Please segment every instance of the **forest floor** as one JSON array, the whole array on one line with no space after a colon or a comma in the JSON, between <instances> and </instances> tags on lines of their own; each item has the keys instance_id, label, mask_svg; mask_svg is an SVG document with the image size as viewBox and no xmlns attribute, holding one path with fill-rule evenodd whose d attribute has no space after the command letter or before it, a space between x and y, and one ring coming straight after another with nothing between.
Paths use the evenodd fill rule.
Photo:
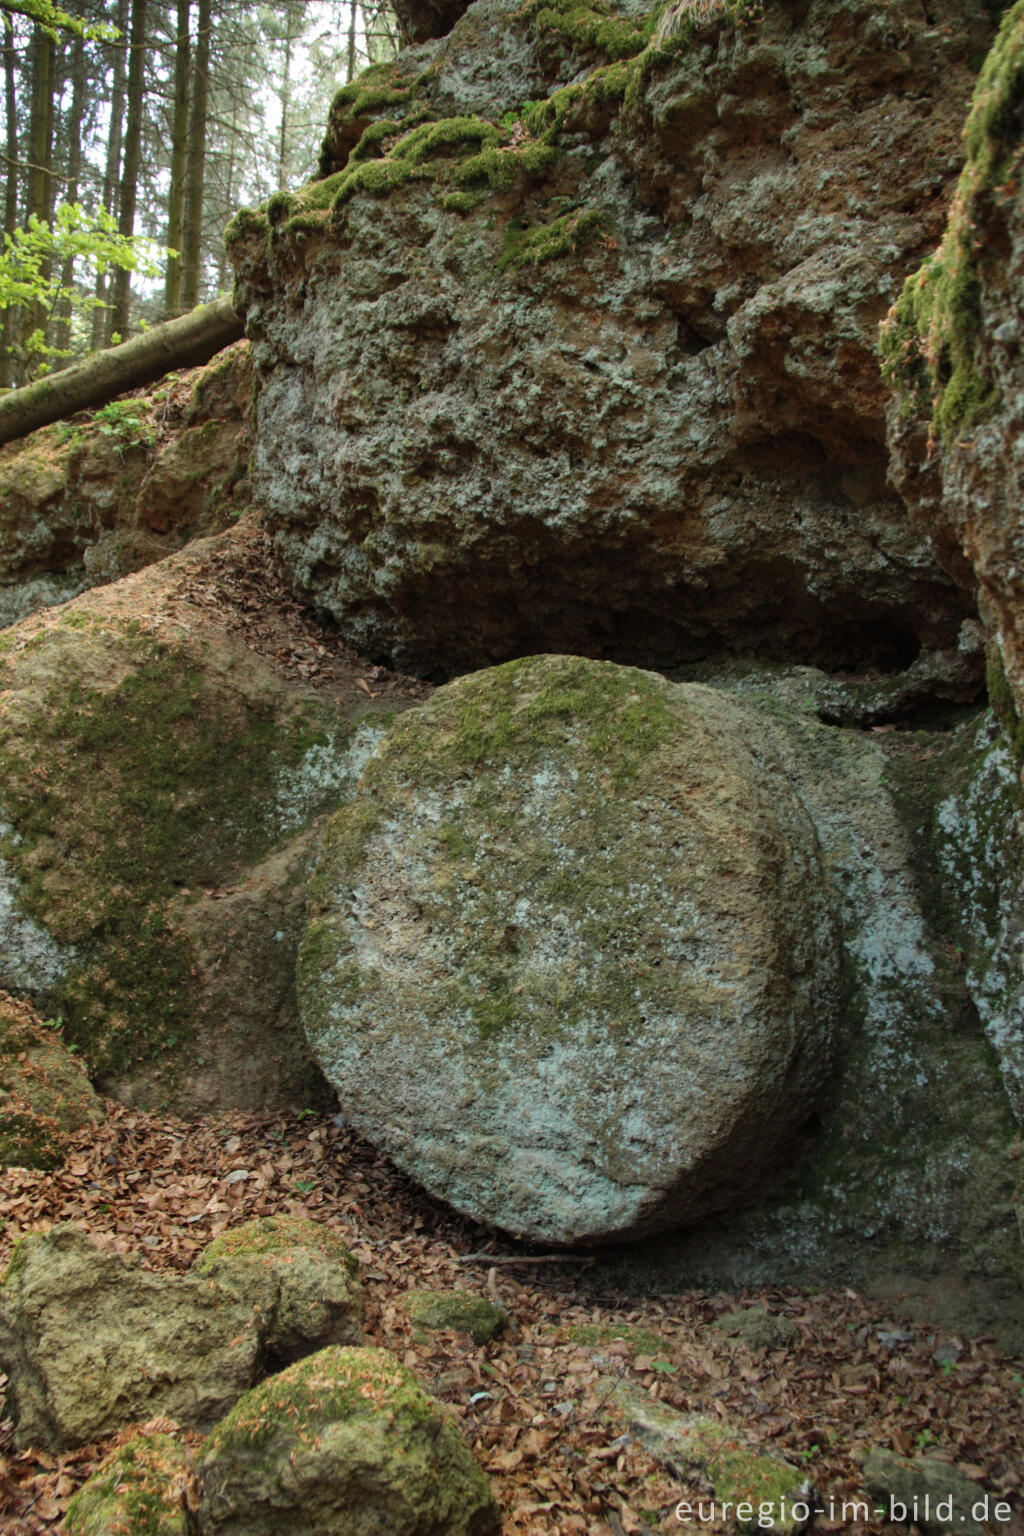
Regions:
<instances>
[{"instance_id":1,"label":"forest floor","mask_svg":"<svg viewBox=\"0 0 1024 1536\"><path fill-rule=\"evenodd\" d=\"M875 1533L891 1529L884 1521L843 1520L841 1503L866 1497L858 1461L870 1445L942 1458L1013 1507L1013 1517L997 1528L1008 1536L1024 1534L1024 1370L986 1338L971 1339L926 1327L850 1290L773 1289L724 1295L695 1291L640 1299L597 1289L585 1258L532 1252L463 1220L418 1189L332 1115L231 1112L195 1123L110 1105L106 1123L77 1137L63 1169L50 1173L9 1168L0 1187L0 1269L19 1234L74 1220L100 1242L158 1271L186 1271L208 1242L227 1227L265 1214L307 1215L344 1235L359 1263L367 1295L367 1340L394 1351L455 1414L503 1509L503 1536L631 1536L642 1531L723 1530L714 1521L677 1519L679 1501L708 1506L709 1484L676 1480L610 1417L609 1401L621 1380L672 1407L720 1417L764 1449L787 1457L813 1483L824 1511L815 1529ZM69 1498L109 1448L110 1441L59 1455L17 1450L0 1402L0 1530L6 1536L57 1530ZM405 1291L465 1286L501 1304L510 1318L503 1335L478 1348L464 1335L443 1332L418 1341L401 1303ZM751 1304L791 1319L799 1333L783 1348L753 1351L714 1330L716 1317Z\"/></svg>"}]
</instances>

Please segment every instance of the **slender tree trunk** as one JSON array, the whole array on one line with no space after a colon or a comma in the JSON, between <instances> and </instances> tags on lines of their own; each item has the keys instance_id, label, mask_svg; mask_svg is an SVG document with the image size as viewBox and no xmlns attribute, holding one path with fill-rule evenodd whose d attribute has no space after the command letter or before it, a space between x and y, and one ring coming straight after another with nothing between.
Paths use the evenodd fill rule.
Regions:
<instances>
[{"instance_id":1,"label":"slender tree trunk","mask_svg":"<svg viewBox=\"0 0 1024 1536\"><path fill-rule=\"evenodd\" d=\"M101 404L129 390L151 382L173 369L199 365L242 336L244 327L229 301L221 301L161 324L121 345L96 354L60 372L8 393L0 401L0 445L74 413Z\"/></svg>"},{"instance_id":2,"label":"slender tree trunk","mask_svg":"<svg viewBox=\"0 0 1024 1536\"><path fill-rule=\"evenodd\" d=\"M147 0L132 0L125 137L118 220L118 230L121 235L131 237L134 231L141 152L142 119L145 89L146 33ZM126 339L128 329L131 292L130 272L119 269L115 273L113 289L112 333Z\"/></svg>"},{"instance_id":3,"label":"slender tree trunk","mask_svg":"<svg viewBox=\"0 0 1024 1536\"><path fill-rule=\"evenodd\" d=\"M188 157L189 81L191 54L190 31L191 0L177 0L177 13L170 177L168 204L167 246L178 254L168 258L165 287L165 315L169 319L182 312L182 247L185 181Z\"/></svg>"},{"instance_id":4,"label":"slender tree trunk","mask_svg":"<svg viewBox=\"0 0 1024 1536\"><path fill-rule=\"evenodd\" d=\"M356 68L356 34L357 0L350 0L350 20L348 38L347 67L347 82L351 82L355 78Z\"/></svg>"},{"instance_id":5,"label":"slender tree trunk","mask_svg":"<svg viewBox=\"0 0 1024 1536\"><path fill-rule=\"evenodd\" d=\"M4 32L4 91L7 163L6 168L3 230L5 234L13 232L18 220L18 140L15 87L15 52L13 24L10 15L5 13L3 18ZM15 311L7 307L0 315L0 388L10 385L12 368L11 349L15 332Z\"/></svg>"},{"instance_id":6,"label":"slender tree trunk","mask_svg":"<svg viewBox=\"0 0 1024 1536\"><path fill-rule=\"evenodd\" d=\"M26 206L26 222L34 217L42 222L49 222L52 208L52 169L56 59L56 43L37 26L32 47L31 99L28 142L29 165ZM48 307L43 300L26 307L21 326L20 357L16 361L16 377L20 383L27 377L30 352L30 339L37 331L45 332L49 318ZM49 281L51 270L50 260L40 262L39 277L44 283Z\"/></svg>"},{"instance_id":7,"label":"slender tree trunk","mask_svg":"<svg viewBox=\"0 0 1024 1536\"><path fill-rule=\"evenodd\" d=\"M225 204L228 209L233 208L235 199L234 184L236 169L236 159L238 127L238 100L234 98L232 104L232 124L225 190ZM218 293L223 293L228 286L228 264L226 247L222 238L218 246L217 264L217 279Z\"/></svg>"},{"instance_id":8,"label":"slender tree trunk","mask_svg":"<svg viewBox=\"0 0 1024 1536\"><path fill-rule=\"evenodd\" d=\"M200 285L202 232L211 37L211 0L198 0L197 35L188 141L188 166L186 180L182 250L182 308L187 311L198 303Z\"/></svg>"},{"instance_id":9,"label":"slender tree trunk","mask_svg":"<svg viewBox=\"0 0 1024 1536\"><path fill-rule=\"evenodd\" d=\"M66 124L66 140L67 144L65 200L70 204L78 201L82 157L81 144L87 82L87 67L84 40L76 36L73 47L71 76L72 80L72 101ZM61 293L53 343L61 351L69 350L71 339L71 292L74 279L74 258L64 262L61 273Z\"/></svg>"},{"instance_id":10,"label":"slender tree trunk","mask_svg":"<svg viewBox=\"0 0 1024 1536\"><path fill-rule=\"evenodd\" d=\"M292 85L291 74L293 46L293 23L294 13L292 7L288 6L285 13L285 49L280 98L281 112L278 153L278 189L284 192L288 183L288 160L291 96Z\"/></svg>"},{"instance_id":11,"label":"slender tree trunk","mask_svg":"<svg viewBox=\"0 0 1024 1536\"><path fill-rule=\"evenodd\" d=\"M113 212L120 171L124 124L124 112L127 69L127 52L125 41L129 12L129 0L117 0L116 25L121 36L114 49L110 112L102 200L104 210L108 215ZM96 280L95 297L99 302L93 314L92 349L96 350L109 343L112 330L110 310L105 307L110 285L106 274L99 273Z\"/></svg>"}]
</instances>

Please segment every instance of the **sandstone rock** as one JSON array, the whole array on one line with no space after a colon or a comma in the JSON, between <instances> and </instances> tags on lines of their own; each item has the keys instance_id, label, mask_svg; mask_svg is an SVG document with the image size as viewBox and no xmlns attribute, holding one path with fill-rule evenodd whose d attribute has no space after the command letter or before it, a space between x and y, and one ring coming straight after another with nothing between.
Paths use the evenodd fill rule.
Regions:
<instances>
[{"instance_id":1,"label":"sandstone rock","mask_svg":"<svg viewBox=\"0 0 1024 1536\"><path fill-rule=\"evenodd\" d=\"M223 593L231 591L266 546L256 529L241 526L218 541L201 541L159 565L81 597L74 604L27 619L0 639L0 984L34 997L45 1014L62 1018L65 1033L104 1090L138 1103L170 1098L182 1110L218 1104L307 1104L325 1091L297 1026L293 979L294 956L304 919L304 886L311 854L310 823L342 797L378 734L371 719L389 700L371 700L355 685L356 667L348 665L342 705L302 684L274 650L262 655Z\"/></svg>"},{"instance_id":2,"label":"sandstone rock","mask_svg":"<svg viewBox=\"0 0 1024 1536\"><path fill-rule=\"evenodd\" d=\"M191 1428L208 1429L276 1362L361 1337L362 1295L350 1256L335 1236L311 1223L280 1219L246 1225L212 1244L193 1273L184 1276L151 1274L100 1248L72 1223L20 1240L0 1289L0 1354L19 1444L63 1448L101 1438L132 1422L164 1414Z\"/></svg>"},{"instance_id":3,"label":"sandstone rock","mask_svg":"<svg viewBox=\"0 0 1024 1536\"><path fill-rule=\"evenodd\" d=\"M410 1291L403 1299L403 1305L418 1330L441 1330L450 1329L469 1334L476 1345L483 1345L502 1330L507 1322L507 1314L483 1297L464 1290L452 1289L437 1291Z\"/></svg>"},{"instance_id":4,"label":"sandstone rock","mask_svg":"<svg viewBox=\"0 0 1024 1536\"><path fill-rule=\"evenodd\" d=\"M67 1536L144 1536L192 1536L194 1527L185 1504L193 1465L184 1448L168 1433L140 1433L113 1451L71 1499L62 1527Z\"/></svg>"},{"instance_id":5,"label":"sandstone rock","mask_svg":"<svg viewBox=\"0 0 1024 1536\"><path fill-rule=\"evenodd\" d=\"M66 1134L104 1120L104 1106L89 1082L81 1063L70 1053L53 1026L44 1026L31 1006L0 991L0 1166L55 1167L62 1159Z\"/></svg>"},{"instance_id":6,"label":"sandstone rock","mask_svg":"<svg viewBox=\"0 0 1024 1536\"><path fill-rule=\"evenodd\" d=\"M927 531L938 557L968 592L976 591L981 611L995 638L993 689L1020 758L1024 753L1024 600L1024 392L1024 158L1019 125L1019 86L1024 50L1024 6L1019 1L1004 16L999 36L980 74L966 134L968 156L942 245L907 282L882 334L887 376L894 389L888 416L895 479L917 524Z\"/></svg>"},{"instance_id":7,"label":"sandstone rock","mask_svg":"<svg viewBox=\"0 0 1024 1536\"><path fill-rule=\"evenodd\" d=\"M361 651L437 675L545 649L658 665L729 653L899 670L926 648L952 648L972 601L938 567L886 483L887 458L875 334L895 287L935 240L961 160L960 133L972 83L968 60L992 35L983 7L943 4L928 17L899 0L768 8L755 20L724 4L672 8L659 25L631 4L562 8L477 1L441 42L418 46L345 88L332 111L322 165L329 178L237 219L230 240L261 382L253 476L298 591L332 614Z\"/></svg>"},{"instance_id":8,"label":"sandstone rock","mask_svg":"<svg viewBox=\"0 0 1024 1536\"><path fill-rule=\"evenodd\" d=\"M206 1536L277 1536L283 1529L300 1529L308 1536L333 1536L342 1529L363 1536L496 1536L501 1522L486 1480L444 1408L424 1393L397 1359L382 1350L333 1348L293 1366L243 1398L208 1438L198 1462L202 1491L200 1518Z\"/></svg>"},{"instance_id":9,"label":"sandstone rock","mask_svg":"<svg viewBox=\"0 0 1024 1536\"><path fill-rule=\"evenodd\" d=\"M196 1266L196 1272L237 1288L256 1301L262 1314L261 1333L265 1363L274 1369L329 1345L362 1343L363 1298L355 1261L339 1236L310 1219L290 1216L263 1218L232 1229L213 1241L204 1251Z\"/></svg>"},{"instance_id":10,"label":"sandstone rock","mask_svg":"<svg viewBox=\"0 0 1024 1536\"><path fill-rule=\"evenodd\" d=\"M225 529L250 501L248 471L253 370L250 347L241 342L205 368L192 370L141 395L117 401L88 417L46 428L0 450L0 625L10 624L38 608L65 601L90 585L114 579L165 557L191 538Z\"/></svg>"},{"instance_id":11,"label":"sandstone rock","mask_svg":"<svg viewBox=\"0 0 1024 1536\"><path fill-rule=\"evenodd\" d=\"M700 1470L712 1485L714 1498L720 1512L727 1503L730 1509L719 1516L745 1533L771 1529L778 1536L795 1536L809 1524L815 1497L807 1476L782 1458L756 1449L736 1427L715 1418L683 1414L631 1388L620 1388L615 1397L616 1406L646 1450L684 1483L691 1483L693 1471Z\"/></svg>"},{"instance_id":12,"label":"sandstone rock","mask_svg":"<svg viewBox=\"0 0 1024 1536\"><path fill-rule=\"evenodd\" d=\"M581 658L537 657L460 679L400 720L364 770L355 799L329 823L298 968L300 1005L310 1043L352 1122L430 1190L478 1219L546 1240L583 1242L677 1226L746 1197L779 1159L796 1129L820 1104L828 1082L838 1013L838 954L814 831L774 755L762 749L759 721L720 693Z\"/></svg>"}]
</instances>

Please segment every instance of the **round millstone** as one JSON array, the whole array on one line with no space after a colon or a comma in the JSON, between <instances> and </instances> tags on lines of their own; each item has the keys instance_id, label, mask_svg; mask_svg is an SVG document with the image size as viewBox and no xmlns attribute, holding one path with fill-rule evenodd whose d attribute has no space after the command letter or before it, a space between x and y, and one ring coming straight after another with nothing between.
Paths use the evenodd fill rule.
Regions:
<instances>
[{"instance_id":1,"label":"round millstone","mask_svg":"<svg viewBox=\"0 0 1024 1536\"><path fill-rule=\"evenodd\" d=\"M596 1242L684 1225L748 1197L780 1160L794 1132L820 1105L829 1070L840 995L838 949L813 827L764 739L755 710L706 687L676 684L635 669L572 657L539 655L463 677L399 719L366 767L355 797L328 825L299 964L300 1007L311 1045L353 1124L429 1190L471 1216L520 1235L564 1243Z\"/></svg>"}]
</instances>

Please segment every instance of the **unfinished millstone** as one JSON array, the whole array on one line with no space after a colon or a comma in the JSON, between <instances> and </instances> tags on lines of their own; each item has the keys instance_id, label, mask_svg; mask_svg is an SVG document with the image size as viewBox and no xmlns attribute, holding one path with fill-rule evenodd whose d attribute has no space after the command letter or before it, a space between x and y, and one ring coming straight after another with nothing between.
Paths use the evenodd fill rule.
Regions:
<instances>
[{"instance_id":1,"label":"unfinished millstone","mask_svg":"<svg viewBox=\"0 0 1024 1536\"><path fill-rule=\"evenodd\" d=\"M838 1004L837 946L813 829L752 712L717 692L607 663L543 655L457 680L399 721L364 770L354 801L333 818L325 839L299 969L300 1007L311 1046L354 1124L427 1188L476 1218L531 1237L576 1244L665 1229L741 1201L782 1156L794 1131L819 1105L828 1079Z\"/></svg>"},{"instance_id":2,"label":"unfinished millstone","mask_svg":"<svg viewBox=\"0 0 1024 1536\"><path fill-rule=\"evenodd\" d=\"M210 1435L200 1456L200 1523L207 1536L278 1536L283 1531L302 1531L303 1536L424 1536L496 1536L501 1521L487 1481L443 1406L427 1395L395 1357L380 1349L329 1348L291 1367L248 1394Z\"/></svg>"}]
</instances>

